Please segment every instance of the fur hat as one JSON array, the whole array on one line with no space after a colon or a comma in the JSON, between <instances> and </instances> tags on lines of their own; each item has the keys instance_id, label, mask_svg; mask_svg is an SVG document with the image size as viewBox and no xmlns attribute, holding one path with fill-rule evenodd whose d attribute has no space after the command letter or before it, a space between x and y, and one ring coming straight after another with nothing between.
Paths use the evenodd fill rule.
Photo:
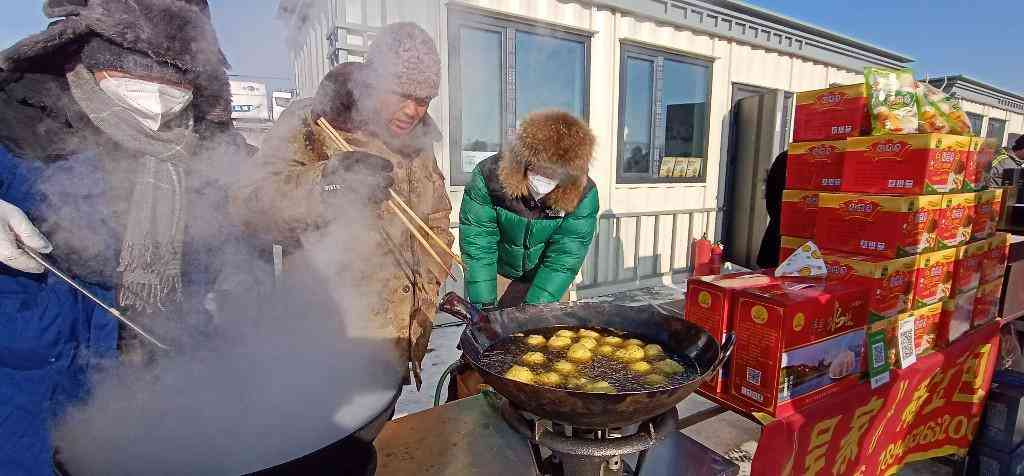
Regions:
<instances>
[{"instance_id":1,"label":"fur hat","mask_svg":"<svg viewBox=\"0 0 1024 476\"><path fill-rule=\"evenodd\" d=\"M441 79L441 61L434 41L427 32L415 23L407 22L391 23L381 29L369 47L366 57L366 63L371 67L371 71L374 76L374 84L382 84L401 94L419 98L433 98L438 96Z\"/></svg>"},{"instance_id":2,"label":"fur hat","mask_svg":"<svg viewBox=\"0 0 1024 476\"><path fill-rule=\"evenodd\" d=\"M514 145L501 155L499 170L499 178L506 193L514 197L526 197L529 192L527 185L527 169L531 166L538 166L564 174L558 186L543 199L548 205L566 212L572 212L580 201L588 183L589 164L593 155L596 139L588 125L567 112L554 110L531 113L521 124Z\"/></svg>"},{"instance_id":3,"label":"fur hat","mask_svg":"<svg viewBox=\"0 0 1024 476\"><path fill-rule=\"evenodd\" d=\"M1018 136L1011 146L1011 150L1016 151L1024 150L1024 135Z\"/></svg>"},{"instance_id":4,"label":"fur hat","mask_svg":"<svg viewBox=\"0 0 1024 476\"><path fill-rule=\"evenodd\" d=\"M342 130L351 131L361 129L362 123L357 110L357 99L366 89L367 85L363 79L367 68L366 64L358 62L346 62L335 66L321 81L314 97L312 112L314 118L323 117L335 127Z\"/></svg>"}]
</instances>

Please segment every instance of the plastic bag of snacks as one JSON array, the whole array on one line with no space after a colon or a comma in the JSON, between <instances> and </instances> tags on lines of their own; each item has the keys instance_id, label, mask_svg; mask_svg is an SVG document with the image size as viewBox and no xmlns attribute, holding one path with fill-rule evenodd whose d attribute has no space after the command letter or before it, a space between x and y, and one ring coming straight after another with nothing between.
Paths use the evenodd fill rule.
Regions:
<instances>
[{"instance_id":1,"label":"plastic bag of snacks","mask_svg":"<svg viewBox=\"0 0 1024 476\"><path fill-rule=\"evenodd\" d=\"M869 92L873 135L898 134L909 134L918 132L918 114L916 84L911 70L905 69L897 71L875 68L866 68L865 73L865 79Z\"/></svg>"},{"instance_id":2,"label":"plastic bag of snacks","mask_svg":"<svg viewBox=\"0 0 1024 476\"><path fill-rule=\"evenodd\" d=\"M925 133L940 133L958 135L972 135L970 121L957 100L947 95L940 90L926 83L918 82L916 88L919 113L919 131Z\"/></svg>"}]
</instances>

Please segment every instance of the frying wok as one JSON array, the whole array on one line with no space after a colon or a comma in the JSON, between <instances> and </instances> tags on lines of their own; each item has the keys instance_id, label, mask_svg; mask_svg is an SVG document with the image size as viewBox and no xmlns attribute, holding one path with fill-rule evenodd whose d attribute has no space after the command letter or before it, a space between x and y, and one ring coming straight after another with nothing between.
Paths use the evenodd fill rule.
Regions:
<instances>
[{"instance_id":1,"label":"frying wok","mask_svg":"<svg viewBox=\"0 0 1024 476\"><path fill-rule=\"evenodd\" d=\"M712 376L723 364L733 349L734 336L730 333L720 347L713 337L697 325L661 312L651 306L632 307L603 303L556 303L521 307L483 313L457 294L449 292L442 301L440 310L466 321L467 325L459 341L464 357L480 374L484 382L520 409L540 417L580 428L597 429L623 427L646 420L666 412L692 393L701 383ZM647 391L622 392L614 394L591 393L531 385L505 378L480 364L484 351L498 340L516 333L555 326L578 327L604 327L626 332L652 343L658 343L670 354L688 357L697 367L697 377L679 385Z\"/></svg>"}]
</instances>

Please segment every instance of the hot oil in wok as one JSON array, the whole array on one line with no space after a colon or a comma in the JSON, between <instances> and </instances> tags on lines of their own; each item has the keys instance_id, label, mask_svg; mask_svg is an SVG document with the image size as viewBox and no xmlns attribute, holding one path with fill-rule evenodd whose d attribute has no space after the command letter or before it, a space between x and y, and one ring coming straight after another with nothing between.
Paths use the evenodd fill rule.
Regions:
<instances>
[{"instance_id":1,"label":"hot oil in wok","mask_svg":"<svg viewBox=\"0 0 1024 476\"><path fill-rule=\"evenodd\" d=\"M609 383L615 392L629 392L648 391L677 386L691 381L699 375L698 368L692 360L684 356L671 354L668 350L663 348L664 356L642 360L653 365L668 358L682 367L682 371L671 375L665 375L655 370L646 375L641 375L630 369L629 365L609 356L600 355L597 351L592 353L592 359L586 363L576 363L576 374L592 382L604 381ZM553 371L555 362L569 360L567 349L552 349L547 346L533 347L527 344L527 336L540 335L549 341L558 331L567 330L576 332L584 328L568 327L549 327L536 329L503 338L487 348L480 359L480 364L485 368L499 375L504 375L514 366L529 367L534 376ZM520 360L527 352L541 352L546 358L546 363L539 365L524 365ZM606 328L590 327L589 329L597 332L602 336L616 336L625 341L636 336ZM645 379L652 374L665 376L663 383L653 384ZM555 387L583 391L589 391L584 388L575 388L567 384L562 384ZM580 336L571 339L574 344L579 342ZM533 385L544 385L535 380ZM639 338L646 344L653 343ZM616 349L624 347L620 344Z\"/></svg>"}]
</instances>

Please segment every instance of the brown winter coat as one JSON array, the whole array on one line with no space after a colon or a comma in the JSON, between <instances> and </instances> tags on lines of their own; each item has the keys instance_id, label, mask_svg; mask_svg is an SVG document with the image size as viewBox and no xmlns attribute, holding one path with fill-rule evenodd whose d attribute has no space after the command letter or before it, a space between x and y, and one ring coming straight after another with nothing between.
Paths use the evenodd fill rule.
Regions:
<instances>
[{"instance_id":1,"label":"brown winter coat","mask_svg":"<svg viewBox=\"0 0 1024 476\"><path fill-rule=\"evenodd\" d=\"M339 150L318 125L312 99L293 103L265 140L263 150L257 158L262 173L269 173L269 177L257 178L233 197L234 206L247 229L280 242L297 244L299 235L322 228L330 215L321 199L321 175L330 156ZM370 317L383 319L389 323L399 352L409 363L418 387L421 383L420 372L435 315L442 270L402 224L386 202L378 214L380 223L404 254L400 259L380 259L361 281L361 287L371 291ZM433 120L428 115L402 146L391 145L371 133L353 128L352 118L333 118L332 122L345 141L354 149L378 155L390 161L394 168L394 190L436 234L450 246L454 240L449 228L451 205L445 187L444 178L437 165L432 145L442 137ZM380 254L390 254L388 245L381 243L374 250ZM449 268L451 264L446 254L437 251ZM367 235L376 240L376 230L366 230ZM414 269L404 269L403 262Z\"/></svg>"}]
</instances>

